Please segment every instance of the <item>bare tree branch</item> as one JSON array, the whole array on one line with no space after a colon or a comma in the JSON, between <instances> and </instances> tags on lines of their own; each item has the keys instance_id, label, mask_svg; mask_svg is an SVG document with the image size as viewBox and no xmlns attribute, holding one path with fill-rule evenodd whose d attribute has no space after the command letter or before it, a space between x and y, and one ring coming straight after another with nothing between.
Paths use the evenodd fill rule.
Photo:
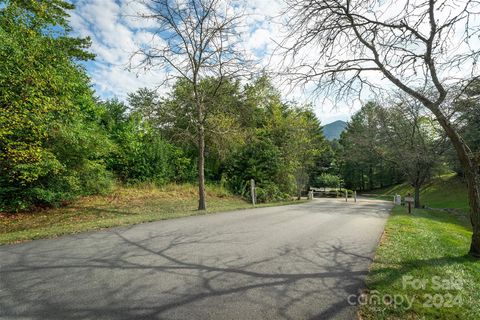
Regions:
<instances>
[{"instance_id":1,"label":"bare tree branch","mask_svg":"<svg viewBox=\"0 0 480 320\"><path fill-rule=\"evenodd\" d=\"M138 17L146 20L155 22L155 27L151 28L152 40L148 43L142 45L130 58L130 68L137 70L149 70L154 69L162 71L166 76L165 81L183 79L187 81L192 87L192 98L196 111L195 125L198 150L199 198L199 210L206 209L204 169L206 120L209 113L209 99L214 99L219 90L226 80L246 74L250 74L252 69L245 53L241 49L240 43L241 39L237 31L243 22L244 11L226 0L135 0L145 8L145 12L138 13ZM201 81L207 78L214 78L217 82L213 92L202 92Z\"/></svg>"},{"instance_id":2,"label":"bare tree branch","mask_svg":"<svg viewBox=\"0 0 480 320\"><path fill-rule=\"evenodd\" d=\"M287 35L275 53L283 55L283 74L288 76L290 84L297 85L314 82L318 94L331 94L345 100L367 89L371 92L389 90L390 86L382 86L381 77L421 103L431 111L453 145L467 177L473 234L470 253L480 258L480 174L476 152L472 152L451 121L454 117L448 105L471 79L477 79L479 74L478 63L480 52L480 43L477 38L480 34L480 2L475 0L442 1L438 0L412 0L404 2L392 0L381 1L371 0L287 0Z\"/></svg>"}]
</instances>

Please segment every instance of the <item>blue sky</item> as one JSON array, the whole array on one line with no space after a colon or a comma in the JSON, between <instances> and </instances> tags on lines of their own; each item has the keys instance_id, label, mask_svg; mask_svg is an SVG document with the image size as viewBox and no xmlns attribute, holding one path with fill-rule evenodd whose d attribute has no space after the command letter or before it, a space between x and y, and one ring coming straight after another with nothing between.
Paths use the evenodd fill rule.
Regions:
<instances>
[{"instance_id":1,"label":"blue sky","mask_svg":"<svg viewBox=\"0 0 480 320\"><path fill-rule=\"evenodd\" d=\"M94 84L97 93L100 97L105 98L116 96L122 99L129 93L143 87L156 87L165 76L160 71L151 71L147 73L130 72L127 68L130 56L138 46L149 40L149 22L142 21L131 16L145 9L135 1L129 0L72 0L76 8L71 14L70 23L77 34L84 37L89 35L93 40L91 51L96 54L96 60L86 64L87 70ZM266 68L275 47L275 41L281 39L282 35L281 25L276 22L283 8L282 0L245 0L244 3L248 14L247 29L239 31L242 35L245 50L259 59ZM347 120L354 111L358 109L358 105L353 106L346 104L335 106L331 103L323 101L312 101L301 89L280 87L286 97L288 91L288 97L305 103L312 102L315 107L315 112L324 124L340 119ZM165 87L160 87L160 94L169 90ZM274 60L270 65L276 65Z\"/></svg>"}]
</instances>

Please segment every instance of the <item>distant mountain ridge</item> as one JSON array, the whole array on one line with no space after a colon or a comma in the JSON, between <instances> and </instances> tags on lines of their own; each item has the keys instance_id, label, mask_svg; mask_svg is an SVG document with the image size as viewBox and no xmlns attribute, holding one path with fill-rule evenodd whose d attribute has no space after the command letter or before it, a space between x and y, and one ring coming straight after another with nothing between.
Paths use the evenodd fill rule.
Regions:
<instances>
[{"instance_id":1,"label":"distant mountain ridge","mask_svg":"<svg viewBox=\"0 0 480 320\"><path fill-rule=\"evenodd\" d=\"M339 139L341 134L345 129L347 125L346 121L338 120L331 123L327 124L323 126L323 131L324 135L327 140L331 141L335 139Z\"/></svg>"}]
</instances>

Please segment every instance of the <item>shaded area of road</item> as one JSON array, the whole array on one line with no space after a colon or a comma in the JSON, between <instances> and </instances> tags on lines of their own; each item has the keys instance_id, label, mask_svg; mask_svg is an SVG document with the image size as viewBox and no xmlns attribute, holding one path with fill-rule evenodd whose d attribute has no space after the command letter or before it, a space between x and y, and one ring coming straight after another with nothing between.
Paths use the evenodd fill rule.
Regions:
<instances>
[{"instance_id":1,"label":"shaded area of road","mask_svg":"<svg viewBox=\"0 0 480 320\"><path fill-rule=\"evenodd\" d=\"M297 205L246 210L163 221L78 235L0 247L0 319L354 319L356 309L348 304L347 297L360 291L391 206L383 201L363 200L356 203L335 199L316 199L308 203Z\"/></svg>"}]
</instances>

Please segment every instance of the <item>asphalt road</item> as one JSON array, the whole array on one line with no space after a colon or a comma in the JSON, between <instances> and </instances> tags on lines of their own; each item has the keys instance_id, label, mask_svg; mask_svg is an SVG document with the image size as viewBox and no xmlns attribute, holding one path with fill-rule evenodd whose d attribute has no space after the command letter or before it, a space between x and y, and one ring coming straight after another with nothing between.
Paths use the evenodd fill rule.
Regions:
<instances>
[{"instance_id":1,"label":"asphalt road","mask_svg":"<svg viewBox=\"0 0 480 320\"><path fill-rule=\"evenodd\" d=\"M382 232L391 204L382 201L364 200L355 203L334 199L322 199L298 205L254 209L176 219L46 240L39 240L17 245L0 246L0 319L298 319L354 319L357 310L346 301L349 295L358 293L363 287L363 281Z\"/></svg>"}]
</instances>

